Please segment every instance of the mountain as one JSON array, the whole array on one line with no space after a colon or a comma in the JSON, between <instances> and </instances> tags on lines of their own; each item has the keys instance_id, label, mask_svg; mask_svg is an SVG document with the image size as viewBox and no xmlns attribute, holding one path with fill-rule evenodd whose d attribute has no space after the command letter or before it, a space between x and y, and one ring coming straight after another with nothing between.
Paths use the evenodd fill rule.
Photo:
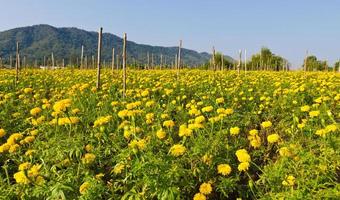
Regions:
<instances>
[{"instance_id":1,"label":"mountain","mask_svg":"<svg viewBox=\"0 0 340 200\"><path fill-rule=\"evenodd\" d=\"M16 48L16 42L19 41L21 60L25 55L27 63L32 63L37 59L38 64L42 66L44 55L47 60L50 63L52 52L57 63L61 64L61 60L65 58L65 63L78 63L81 56L81 46L84 45L84 57L87 56L89 65L92 61L92 56L96 57L98 36L98 32L91 32L75 28L58 28L48 25L33 25L35 26L22 27L0 32L0 55L6 63L9 63L9 58L11 54L14 60ZM132 41L127 41L127 53L128 63L133 63L134 61L141 64L147 63L147 54L149 51L150 61L153 54L154 60L154 64L160 64L160 55L162 54L165 61L169 64L175 60L175 56L178 51L178 47L168 47L154 46L136 43ZM112 52L112 47L114 47L117 54L121 55L122 49L122 38L109 33L103 33L102 48L102 59L108 63L111 62ZM193 50L182 48L182 60L185 65L199 65L207 62L211 56L209 53L199 53ZM226 58L232 60L232 58L228 57Z\"/></svg>"}]
</instances>

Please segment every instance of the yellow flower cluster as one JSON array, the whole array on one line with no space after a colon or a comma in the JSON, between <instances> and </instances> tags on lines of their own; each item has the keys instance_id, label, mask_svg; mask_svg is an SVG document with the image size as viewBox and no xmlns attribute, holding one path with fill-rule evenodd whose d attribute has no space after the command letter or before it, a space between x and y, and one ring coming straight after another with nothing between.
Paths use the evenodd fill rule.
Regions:
<instances>
[{"instance_id":1,"label":"yellow flower cluster","mask_svg":"<svg viewBox=\"0 0 340 200\"><path fill-rule=\"evenodd\" d=\"M177 157L183 155L186 151L186 147L184 147L184 146L180 144L175 144L177 145L173 145L170 149L170 154Z\"/></svg>"},{"instance_id":2,"label":"yellow flower cluster","mask_svg":"<svg viewBox=\"0 0 340 200\"><path fill-rule=\"evenodd\" d=\"M261 145L261 139L258 134L258 130L254 129L252 130L250 130L249 133L248 139L250 142L251 146L255 148L259 148Z\"/></svg>"},{"instance_id":3,"label":"yellow flower cluster","mask_svg":"<svg viewBox=\"0 0 340 200\"><path fill-rule=\"evenodd\" d=\"M45 182L45 180L43 176L39 175L40 170L42 165L36 164L32 166L31 163L26 162L21 164L20 164L18 168L20 170L14 174L14 178L18 184L28 184L32 182L33 182L38 185L43 185Z\"/></svg>"},{"instance_id":4,"label":"yellow flower cluster","mask_svg":"<svg viewBox=\"0 0 340 200\"><path fill-rule=\"evenodd\" d=\"M238 166L238 170L242 172L243 171L247 171L249 168L249 163L251 160L250 156L247 151L248 150L242 149L238 149L240 150L237 150L235 154L237 157L237 158L240 163Z\"/></svg>"},{"instance_id":5,"label":"yellow flower cluster","mask_svg":"<svg viewBox=\"0 0 340 200\"><path fill-rule=\"evenodd\" d=\"M65 100L61 100L57 102L53 105L53 110L58 113L63 112L65 112L67 108L69 108L71 106L72 100L70 99L63 99Z\"/></svg>"},{"instance_id":6,"label":"yellow flower cluster","mask_svg":"<svg viewBox=\"0 0 340 200\"><path fill-rule=\"evenodd\" d=\"M109 122L112 118L112 116L110 115L106 116L100 117L96 120L95 121L93 127L97 127L102 126L108 123L109 123Z\"/></svg>"},{"instance_id":7,"label":"yellow flower cluster","mask_svg":"<svg viewBox=\"0 0 340 200\"><path fill-rule=\"evenodd\" d=\"M230 174L232 170L229 164L220 164L217 166L217 170L219 174L226 176Z\"/></svg>"}]
</instances>

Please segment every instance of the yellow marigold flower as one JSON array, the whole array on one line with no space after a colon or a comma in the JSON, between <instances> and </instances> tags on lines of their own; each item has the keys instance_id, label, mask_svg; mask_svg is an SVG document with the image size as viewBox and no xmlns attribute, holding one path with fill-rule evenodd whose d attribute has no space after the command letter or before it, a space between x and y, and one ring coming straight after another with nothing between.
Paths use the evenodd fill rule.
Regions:
<instances>
[{"instance_id":1,"label":"yellow marigold flower","mask_svg":"<svg viewBox=\"0 0 340 200\"><path fill-rule=\"evenodd\" d=\"M28 136L24 138L25 143L30 143L34 141L35 140L35 136Z\"/></svg>"},{"instance_id":2,"label":"yellow marigold flower","mask_svg":"<svg viewBox=\"0 0 340 200\"><path fill-rule=\"evenodd\" d=\"M261 138L257 135L253 135L255 136L249 136L248 139L251 137L252 137L250 140L250 142L251 146L255 148L259 148L261 145Z\"/></svg>"},{"instance_id":3,"label":"yellow marigold flower","mask_svg":"<svg viewBox=\"0 0 340 200\"><path fill-rule=\"evenodd\" d=\"M100 179L105 176L104 173L98 173L100 174L96 174L95 177L96 179Z\"/></svg>"},{"instance_id":4,"label":"yellow marigold flower","mask_svg":"<svg viewBox=\"0 0 340 200\"><path fill-rule=\"evenodd\" d=\"M193 198L193 200L206 200L206 196L204 194L200 193L196 193Z\"/></svg>"},{"instance_id":5,"label":"yellow marigold flower","mask_svg":"<svg viewBox=\"0 0 340 200\"><path fill-rule=\"evenodd\" d=\"M265 121L261 123L261 126L264 128L268 128L272 126L272 125L271 121Z\"/></svg>"},{"instance_id":6,"label":"yellow marigold flower","mask_svg":"<svg viewBox=\"0 0 340 200\"><path fill-rule=\"evenodd\" d=\"M210 183L202 183L200 186L199 190L200 192L201 193L205 195L207 195L211 193L212 191L212 187Z\"/></svg>"},{"instance_id":7,"label":"yellow marigold flower","mask_svg":"<svg viewBox=\"0 0 340 200\"><path fill-rule=\"evenodd\" d=\"M66 111L67 108L71 106L71 101L72 103L71 99L63 99L65 100L61 100L55 103L53 107L53 110L57 112L62 112Z\"/></svg>"},{"instance_id":8,"label":"yellow marigold flower","mask_svg":"<svg viewBox=\"0 0 340 200\"><path fill-rule=\"evenodd\" d=\"M6 131L4 129L0 129L0 138L4 137L6 135Z\"/></svg>"},{"instance_id":9,"label":"yellow marigold flower","mask_svg":"<svg viewBox=\"0 0 340 200\"><path fill-rule=\"evenodd\" d=\"M325 129L327 133L331 132L335 132L337 129L337 125L335 124L330 124L332 125L327 125L325 128Z\"/></svg>"},{"instance_id":10,"label":"yellow marigold flower","mask_svg":"<svg viewBox=\"0 0 340 200\"><path fill-rule=\"evenodd\" d=\"M249 162L242 162L238 165L238 169L241 173L243 171L247 171L249 168Z\"/></svg>"},{"instance_id":11,"label":"yellow marigold flower","mask_svg":"<svg viewBox=\"0 0 340 200\"><path fill-rule=\"evenodd\" d=\"M193 129L189 129L186 124L184 124L180 126L179 129L179 135L180 137L187 136L189 136L187 137L191 136L193 131L191 130Z\"/></svg>"},{"instance_id":12,"label":"yellow marigold flower","mask_svg":"<svg viewBox=\"0 0 340 200\"><path fill-rule=\"evenodd\" d=\"M13 153L17 151L17 150L20 146L18 144L14 144L12 145L11 145L8 151L9 153Z\"/></svg>"},{"instance_id":13,"label":"yellow marigold flower","mask_svg":"<svg viewBox=\"0 0 340 200\"><path fill-rule=\"evenodd\" d=\"M239 162L250 162L251 160L250 156L247 151L248 150L242 149L238 149L240 150L237 150L235 154L237 157Z\"/></svg>"},{"instance_id":14,"label":"yellow marigold flower","mask_svg":"<svg viewBox=\"0 0 340 200\"><path fill-rule=\"evenodd\" d=\"M31 156L37 151L35 150L28 150L25 152L25 156Z\"/></svg>"},{"instance_id":15,"label":"yellow marigold flower","mask_svg":"<svg viewBox=\"0 0 340 200\"><path fill-rule=\"evenodd\" d=\"M80 112L80 109L76 108L71 111L72 114L76 114Z\"/></svg>"},{"instance_id":16,"label":"yellow marigold flower","mask_svg":"<svg viewBox=\"0 0 340 200\"><path fill-rule=\"evenodd\" d=\"M217 169L218 173L223 175L226 176L230 174L232 170L230 166L231 165L225 164L219 164L217 167Z\"/></svg>"},{"instance_id":17,"label":"yellow marigold flower","mask_svg":"<svg viewBox=\"0 0 340 200\"><path fill-rule=\"evenodd\" d=\"M35 177L39 175L39 172L42 166L43 165L36 164L32 166L28 171L28 177Z\"/></svg>"},{"instance_id":18,"label":"yellow marigold flower","mask_svg":"<svg viewBox=\"0 0 340 200\"><path fill-rule=\"evenodd\" d=\"M249 135L253 136L258 134L258 130L254 129L253 129L249 131Z\"/></svg>"},{"instance_id":19,"label":"yellow marigold flower","mask_svg":"<svg viewBox=\"0 0 340 200\"><path fill-rule=\"evenodd\" d=\"M279 141L280 137L278 134L271 134L267 136L267 139L268 143L275 143Z\"/></svg>"},{"instance_id":20,"label":"yellow marigold flower","mask_svg":"<svg viewBox=\"0 0 340 200\"><path fill-rule=\"evenodd\" d=\"M240 132L240 128L238 127L234 127L230 128L230 134L233 135L238 135Z\"/></svg>"},{"instance_id":21,"label":"yellow marigold flower","mask_svg":"<svg viewBox=\"0 0 340 200\"><path fill-rule=\"evenodd\" d=\"M303 112L308 112L310 110L310 106L306 105L304 106L303 106L299 109Z\"/></svg>"},{"instance_id":22,"label":"yellow marigold flower","mask_svg":"<svg viewBox=\"0 0 340 200\"><path fill-rule=\"evenodd\" d=\"M29 162L24 162L26 163L21 163L18 168L20 170L18 171L23 171L29 169L31 165Z\"/></svg>"},{"instance_id":23,"label":"yellow marigold flower","mask_svg":"<svg viewBox=\"0 0 340 200\"><path fill-rule=\"evenodd\" d=\"M24 88L24 93L27 94L34 92L33 91L33 89L31 88Z\"/></svg>"},{"instance_id":24,"label":"yellow marigold flower","mask_svg":"<svg viewBox=\"0 0 340 200\"><path fill-rule=\"evenodd\" d=\"M149 95L149 91L148 90L144 90L141 94L142 97L145 97Z\"/></svg>"},{"instance_id":25,"label":"yellow marigold flower","mask_svg":"<svg viewBox=\"0 0 340 200\"><path fill-rule=\"evenodd\" d=\"M224 114L229 115L233 114L234 110L230 108L227 109L226 108Z\"/></svg>"},{"instance_id":26,"label":"yellow marigold flower","mask_svg":"<svg viewBox=\"0 0 340 200\"><path fill-rule=\"evenodd\" d=\"M109 123L109 122L112 118L112 116L110 115L107 116L99 117L94 123L93 127L103 126L104 125L108 123Z\"/></svg>"},{"instance_id":27,"label":"yellow marigold flower","mask_svg":"<svg viewBox=\"0 0 340 200\"><path fill-rule=\"evenodd\" d=\"M313 118L314 117L316 117L320 115L320 111L316 110L318 111L313 111L309 112L309 116Z\"/></svg>"},{"instance_id":28,"label":"yellow marigold flower","mask_svg":"<svg viewBox=\"0 0 340 200\"><path fill-rule=\"evenodd\" d=\"M305 127L305 123L301 123L296 126L300 129L303 129Z\"/></svg>"},{"instance_id":29,"label":"yellow marigold flower","mask_svg":"<svg viewBox=\"0 0 340 200\"><path fill-rule=\"evenodd\" d=\"M327 133L328 132L324 129L321 129L317 130L315 134L320 136L325 137Z\"/></svg>"},{"instance_id":30,"label":"yellow marigold flower","mask_svg":"<svg viewBox=\"0 0 340 200\"><path fill-rule=\"evenodd\" d=\"M10 149L11 145L7 143L6 143L0 146L0 153L2 153L8 151Z\"/></svg>"},{"instance_id":31,"label":"yellow marigold flower","mask_svg":"<svg viewBox=\"0 0 340 200\"><path fill-rule=\"evenodd\" d=\"M196 124L199 124L205 122L205 117L201 115L201 116L196 117L195 120L194 120Z\"/></svg>"},{"instance_id":32,"label":"yellow marigold flower","mask_svg":"<svg viewBox=\"0 0 340 200\"><path fill-rule=\"evenodd\" d=\"M42 112L42 109L38 107L37 107L35 108L34 108L30 110L30 114L33 116L35 116Z\"/></svg>"},{"instance_id":33,"label":"yellow marigold flower","mask_svg":"<svg viewBox=\"0 0 340 200\"><path fill-rule=\"evenodd\" d=\"M87 182L85 182L80 186L79 191L81 194L85 194L89 188L90 187L90 183L86 181Z\"/></svg>"},{"instance_id":34,"label":"yellow marigold flower","mask_svg":"<svg viewBox=\"0 0 340 200\"><path fill-rule=\"evenodd\" d=\"M82 159L83 163L88 164L89 164L93 162L94 162L94 161L96 157L94 154L90 153L86 153Z\"/></svg>"},{"instance_id":35,"label":"yellow marigold flower","mask_svg":"<svg viewBox=\"0 0 340 200\"><path fill-rule=\"evenodd\" d=\"M281 147L279 150L279 154L284 157L290 157L291 155L291 153L288 147Z\"/></svg>"},{"instance_id":36,"label":"yellow marigold flower","mask_svg":"<svg viewBox=\"0 0 340 200\"><path fill-rule=\"evenodd\" d=\"M202 112L211 112L213 110L213 106L209 106L202 108Z\"/></svg>"},{"instance_id":37,"label":"yellow marigold flower","mask_svg":"<svg viewBox=\"0 0 340 200\"><path fill-rule=\"evenodd\" d=\"M165 113L166 114L161 114L161 119L165 119L169 117L169 115Z\"/></svg>"},{"instance_id":38,"label":"yellow marigold flower","mask_svg":"<svg viewBox=\"0 0 340 200\"><path fill-rule=\"evenodd\" d=\"M168 121L164 121L163 124L164 127L171 128L175 126L175 124L173 120L166 120Z\"/></svg>"},{"instance_id":39,"label":"yellow marigold flower","mask_svg":"<svg viewBox=\"0 0 340 200\"><path fill-rule=\"evenodd\" d=\"M224 103L224 98L222 96L221 98L217 98L216 101L217 105L218 104Z\"/></svg>"},{"instance_id":40,"label":"yellow marigold flower","mask_svg":"<svg viewBox=\"0 0 340 200\"><path fill-rule=\"evenodd\" d=\"M202 158L202 160L205 164L210 165L212 161L212 156L208 154L205 154Z\"/></svg>"},{"instance_id":41,"label":"yellow marigold flower","mask_svg":"<svg viewBox=\"0 0 340 200\"><path fill-rule=\"evenodd\" d=\"M159 129L156 133L156 136L160 139L164 139L166 137L166 133L163 129Z\"/></svg>"},{"instance_id":42,"label":"yellow marigold flower","mask_svg":"<svg viewBox=\"0 0 340 200\"><path fill-rule=\"evenodd\" d=\"M111 172L112 173L113 171L114 174L118 174L122 173L123 169L124 171L125 165L120 163L118 164L116 164L114 168Z\"/></svg>"},{"instance_id":43,"label":"yellow marigold flower","mask_svg":"<svg viewBox=\"0 0 340 200\"><path fill-rule=\"evenodd\" d=\"M15 179L17 183L22 184L29 184L30 182L30 181L26 176L24 171L19 171L18 173L17 171L14 175L14 179Z\"/></svg>"},{"instance_id":44,"label":"yellow marigold flower","mask_svg":"<svg viewBox=\"0 0 340 200\"><path fill-rule=\"evenodd\" d=\"M282 180L282 185L287 186L294 186L295 184L295 177L291 175L289 175L283 182Z\"/></svg>"},{"instance_id":45,"label":"yellow marigold flower","mask_svg":"<svg viewBox=\"0 0 340 200\"><path fill-rule=\"evenodd\" d=\"M87 152L91 152L93 150L93 146L91 144L87 144L85 147L85 149Z\"/></svg>"},{"instance_id":46,"label":"yellow marigold flower","mask_svg":"<svg viewBox=\"0 0 340 200\"><path fill-rule=\"evenodd\" d=\"M186 146L185 148L184 146L180 144L175 144L177 145L173 145L170 149L170 154L177 157L178 156L180 156L184 154L186 150Z\"/></svg>"}]
</instances>

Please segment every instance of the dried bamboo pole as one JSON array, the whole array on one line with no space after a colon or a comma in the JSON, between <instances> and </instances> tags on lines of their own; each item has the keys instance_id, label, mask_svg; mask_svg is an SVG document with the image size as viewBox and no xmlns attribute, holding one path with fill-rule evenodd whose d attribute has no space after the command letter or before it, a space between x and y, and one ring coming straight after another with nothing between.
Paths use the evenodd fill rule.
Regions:
<instances>
[{"instance_id":1,"label":"dried bamboo pole","mask_svg":"<svg viewBox=\"0 0 340 200\"><path fill-rule=\"evenodd\" d=\"M221 57L221 70L224 71L224 55L222 52Z\"/></svg>"},{"instance_id":2,"label":"dried bamboo pole","mask_svg":"<svg viewBox=\"0 0 340 200\"><path fill-rule=\"evenodd\" d=\"M84 54L84 45L81 45L81 59L80 68L83 69L84 67L84 60L83 62Z\"/></svg>"},{"instance_id":3,"label":"dried bamboo pole","mask_svg":"<svg viewBox=\"0 0 340 200\"><path fill-rule=\"evenodd\" d=\"M19 42L17 42L16 45L16 75L15 80L17 84L19 77L19 61L20 63L19 56Z\"/></svg>"},{"instance_id":4,"label":"dried bamboo pole","mask_svg":"<svg viewBox=\"0 0 340 200\"><path fill-rule=\"evenodd\" d=\"M123 98L127 97L126 96L126 77L127 79L126 74L126 43L127 37L126 33L124 33L123 40L123 56L122 54L123 60Z\"/></svg>"},{"instance_id":5,"label":"dried bamboo pole","mask_svg":"<svg viewBox=\"0 0 340 200\"><path fill-rule=\"evenodd\" d=\"M55 65L55 63L53 51L51 54L52 66L53 68Z\"/></svg>"},{"instance_id":6,"label":"dried bamboo pole","mask_svg":"<svg viewBox=\"0 0 340 200\"><path fill-rule=\"evenodd\" d=\"M97 78L96 87L99 91L100 87L100 74L101 62L101 58L102 42L102 31L103 29L102 26L99 30L98 35L98 42L97 59Z\"/></svg>"},{"instance_id":7,"label":"dried bamboo pole","mask_svg":"<svg viewBox=\"0 0 340 200\"><path fill-rule=\"evenodd\" d=\"M242 50L239 50L239 62L237 66L237 72L239 76L240 74L241 60L242 58Z\"/></svg>"},{"instance_id":8,"label":"dried bamboo pole","mask_svg":"<svg viewBox=\"0 0 340 200\"><path fill-rule=\"evenodd\" d=\"M162 69L163 65L163 54L161 54L160 59L160 69Z\"/></svg>"},{"instance_id":9,"label":"dried bamboo pole","mask_svg":"<svg viewBox=\"0 0 340 200\"><path fill-rule=\"evenodd\" d=\"M245 74L247 71L247 52L245 48L244 52L244 56L245 68Z\"/></svg>"},{"instance_id":10,"label":"dried bamboo pole","mask_svg":"<svg viewBox=\"0 0 340 200\"><path fill-rule=\"evenodd\" d=\"M212 52L212 67L214 71L216 71L216 67L215 54L215 48L213 45Z\"/></svg>"},{"instance_id":11,"label":"dried bamboo pole","mask_svg":"<svg viewBox=\"0 0 340 200\"><path fill-rule=\"evenodd\" d=\"M10 69L11 69L13 65L13 61L12 56L11 54L9 60L10 58Z\"/></svg>"},{"instance_id":12,"label":"dried bamboo pole","mask_svg":"<svg viewBox=\"0 0 340 200\"><path fill-rule=\"evenodd\" d=\"M150 56L148 51L147 54L147 69L150 69Z\"/></svg>"},{"instance_id":13,"label":"dried bamboo pole","mask_svg":"<svg viewBox=\"0 0 340 200\"><path fill-rule=\"evenodd\" d=\"M114 72L115 62L115 50L116 49L112 48L112 59L111 64L112 72L112 76L114 76Z\"/></svg>"},{"instance_id":14,"label":"dried bamboo pole","mask_svg":"<svg viewBox=\"0 0 340 200\"><path fill-rule=\"evenodd\" d=\"M181 67L181 52L182 44L182 40L180 40L179 45L178 55L177 70L177 76L179 76L179 72Z\"/></svg>"}]
</instances>

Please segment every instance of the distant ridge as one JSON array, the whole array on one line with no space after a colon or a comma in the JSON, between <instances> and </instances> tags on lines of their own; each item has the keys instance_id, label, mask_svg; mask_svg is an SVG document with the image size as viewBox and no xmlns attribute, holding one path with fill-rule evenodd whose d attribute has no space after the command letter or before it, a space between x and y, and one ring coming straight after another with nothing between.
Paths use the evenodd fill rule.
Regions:
<instances>
[{"instance_id":1,"label":"distant ridge","mask_svg":"<svg viewBox=\"0 0 340 200\"><path fill-rule=\"evenodd\" d=\"M0 32L0 57L9 61L9 55L15 56L15 45L16 41L20 41L20 51L22 56L26 56L27 62L33 62L36 58L41 65L43 57L49 58L53 52L56 61L60 63L62 58L64 58L68 64L70 60L75 64L81 53L81 45L84 45L84 56L88 56L88 62L91 63L92 56L96 56L97 46L97 32L83 30L76 28L58 28L48 25L42 25L44 24L12 29L6 31ZM127 41L127 48L128 62L132 63L134 60L139 63L147 63L147 51L150 55L150 63L152 54L154 57L154 64L160 64L160 55L162 54L164 59L169 64L175 60L175 56L178 51L178 47L168 47L154 46L142 44L138 44L132 41ZM115 52L121 54L122 48L122 38L110 33L103 33L103 49L102 53L103 59L110 63L112 54L112 47L115 47ZM202 53L184 48L182 51L182 58L185 65L199 65L207 62L210 58L210 54L204 52ZM232 60L231 56L226 58Z\"/></svg>"}]
</instances>

